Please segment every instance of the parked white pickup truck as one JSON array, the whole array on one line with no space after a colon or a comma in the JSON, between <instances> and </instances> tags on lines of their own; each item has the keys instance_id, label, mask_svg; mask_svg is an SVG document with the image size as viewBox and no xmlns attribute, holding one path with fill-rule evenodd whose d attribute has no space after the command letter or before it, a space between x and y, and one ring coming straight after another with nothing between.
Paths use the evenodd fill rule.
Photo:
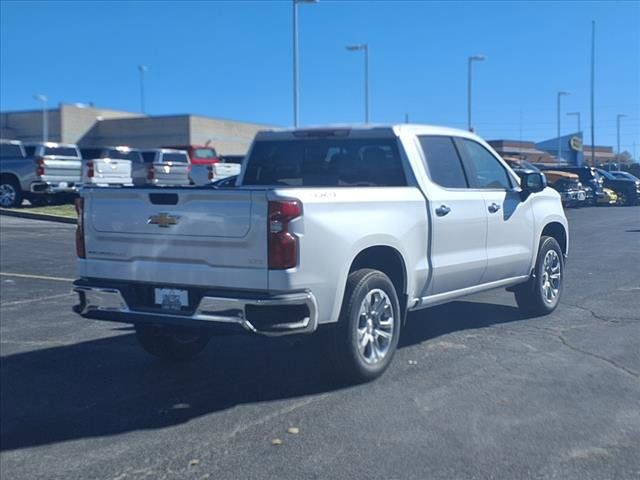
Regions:
<instances>
[{"instance_id":1,"label":"parked white pickup truck","mask_svg":"<svg viewBox=\"0 0 640 480\"><path fill-rule=\"evenodd\" d=\"M379 376L391 362L407 313L491 288L507 288L514 292L519 306L534 314L546 314L556 309L562 290L565 259L568 247L568 226L557 191L547 187L540 172L521 172L521 180L488 144L470 132L430 126L403 125L382 127L334 128L259 132L233 186L215 187L84 189L78 202L79 218L77 237L80 277L74 284L80 298L75 310L84 317L135 324L138 340L147 351L162 358L185 359L203 350L210 336L232 328L265 335L310 334L321 328L329 334L328 350L336 371L355 382Z\"/></svg>"},{"instance_id":2,"label":"parked white pickup truck","mask_svg":"<svg viewBox=\"0 0 640 480\"><path fill-rule=\"evenodd\" d=\"M81 179L81 160L80 153L76 145L50 142L42 143L28 143L23 145L21 141L11 140L0 140L0 207L19 207L25 197L34 205L40 205L55 197L74 196Z\"/></svg>"}]
</instances>

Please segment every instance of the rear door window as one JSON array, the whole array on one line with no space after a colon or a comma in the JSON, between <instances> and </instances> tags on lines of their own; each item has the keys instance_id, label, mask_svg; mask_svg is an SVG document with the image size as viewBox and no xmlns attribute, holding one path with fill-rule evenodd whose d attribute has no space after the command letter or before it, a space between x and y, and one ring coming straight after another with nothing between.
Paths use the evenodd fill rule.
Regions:
<instances>
[{"instance_id":1,"label":"rear door window","mask_svg":"<svg viewBox=\"0 0 640 480\"><path fill-rule=\"evenodd\" d=\"M103 157L114 159L129 160L133 162L138 162L142 161L140 153L136 150L126 150L110 149L103 152Z\"/></svg>"},{"instance_id":2,"label":"rear door window","mask_svg":"<svg viewBox=\"0 0 640 480\"><path fill-rule=\"evenodd\" d=\"M142 152L142 156L145 163L152 163L155 161L156 153L154 152Z\"/></svg>"},{"instance_id":3,"label":"rear door window","mask_svg":"<svg viewBox=\"0 0 640 480\"><path fill-rule=\"evenodd\" d=\"M388 139L312 138L308 139L273 141L257 141L254 145L247 164L243 185L272 185L322 187L379 186L406 186L406 181L396 139Z\"/></svg>"},{"instance_id":4,"label":"rear door window","mask_svg":"<svg viewBox=\"0 0 640 480\"><path fill-rule=\"evenodd\" d=\"M162 157L162 161L164 162L181 163L187 163L189 162L188 157L186 153L181 153L175 152L177 153L163 153Z\"/></svg>"},{"instance_id":5,"label":"rear door window","mask_svg":"<svg viewBox=\"0 0 640 480\"><path fill-rule=\"evenodd\" d=\"M483 146L478 142L465 138L457 138L457 144L461 149L461 153L465 162L467 174L470 178L470 182L474 188L487 189L510 189L512 186L510 178L504 166Z\"/></svg>"},{"instance_id":6,"label":"rear door window","mask_svg":"<svg viewBox=\"0 0 640 480\"><path fill-rule=\"evenodd\" d=\"M18 144L4 143L0 143L0 158L20 158L24 157L24 155L20 145Z\"/></svg>"},{"instance_id":7,"label":"rear door window","mask_svg":"<svg viewBox=\"0 0 640 480\"><path fill-rule=\"evenodd\" d=\"M450 188L468 188L468 182L459 156L455 145L451 137L441 136L420 136L419 140L423 150L427 164L427 168L432 181L443 187Z\"/></svg>"},{"instance_id":8,"label":"rear door window","mask_svg":"<svg viewBox=\"0 0 640 480\"><path fill-rule=\"evenodd\" d=\"M99 157L100 155L101 150L99 149L98 149L85 148L81 149L81 154L84 160L85 159L95 159Z\"/></svg>"},{"instance_id":9,"label":"rear door window","mask_svg":"<svg viewBox=\"0 0 640 480\"><path fill-rule=\"evenodd\" d=\"M70 147L50 147L48 146L44 148L44 156L53 156L74 157L79 157L79 153L76 148Z\"/></svg>"},{"instance_id":10,"label":"rear door window","mask_svg":"<svg viewBox=\"0 0 640 480\"><path fill-rule=\"evenodd\" d=\"M201 159L213 159L217 157L216 151L212 148L196 148L193 150L193 154L194 158Z\"/></svg>"}]
</instances>

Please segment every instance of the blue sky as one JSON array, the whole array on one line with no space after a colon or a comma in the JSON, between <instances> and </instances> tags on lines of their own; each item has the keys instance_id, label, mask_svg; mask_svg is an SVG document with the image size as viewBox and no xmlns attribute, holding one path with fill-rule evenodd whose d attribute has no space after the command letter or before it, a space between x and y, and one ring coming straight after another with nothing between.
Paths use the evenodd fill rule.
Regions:
<instances>
[{"instance_id":1,"label":"blue sky","mask_svg":"<svg viewBox=\"0 0 640 480\"><path fill-rule=\"evenodd\" d=\"M563 89L572 93L563 99L563 112L581 111L583 130L589 127L589 76L591 20L597 21L596 120L596 143L616 146L616 113L629 115L622 120L622 148L632 151L634 141L640 156L640 2L479 2L323 1L299 6L300 55L300 124L305 125L362 121L363 117L363 55L345 50L346 43L368 43L370 50L370 115L373 122L402 122L406 112L412 122L466 127L466 59L470 54L485 54L488 60L474 64L474 126L482 137L543 140L556 135L556 92ZM291 1L227 2L0 2L0 107L4 110L37 108L33 93L45 93L52 103L92 102L98 106L137 111L139 107L138 64L147 64L146 101L149 114L191 113L287 126L292 124ZM576 118L563 115L563 134L575 130Z\"/></svg>"}]
</instances>

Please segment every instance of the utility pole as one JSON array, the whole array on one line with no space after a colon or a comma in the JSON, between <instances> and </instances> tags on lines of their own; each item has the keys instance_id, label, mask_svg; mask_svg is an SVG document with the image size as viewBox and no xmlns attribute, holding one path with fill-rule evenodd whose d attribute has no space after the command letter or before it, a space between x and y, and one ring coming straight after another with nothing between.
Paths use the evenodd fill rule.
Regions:
<instances>
[{"instance_id":1,"label":"utility pole","mask_svg":"<svg viewBox=\"0 0 640 480\"><path fill-rule=\"evenodd\" d=\"M557 93L557 160L560 161L562 152L561 131L561 97L569 94L570 93L565 91L561 91Z\"/></svg>"},{"instance_id":2,"label":"utility pole","mask_svg":"<svg viewBox=\"0 0 640 480\"><path fill-rule=\"evenodd\" d=\"M468 94L467 110L468 130L473 131L471 119L472 92L472 61L483 61L487 58L483 55L474 55L469 57L468 58L468 81L467 96Z\"/></svg>"},{"instance_id":3,"label":"utility pole","mask_svg":"<svg viewBox=\"0 0 640 480\"><path fill-rule=\"evenodd\" d=\"M293 26L293 113L294 127L297 128L298 124L299 109L298 105L299 101L299 89L298 85L299 81L298 66L299 62L298 49L298 29L297 6L300 3L315 3L319 0L292 0L292 4L293 16L292 20Z\"/></svg>"},{"instance_id":4,"label":"utility pole","mask_svg":"<svg viewBox=\"0 0 640 480\"><path fill-rule=\"evenodd\" d=\"M145 106L144 83L144 74L148 69L146 65L141 64L137 66L140 73L140 103L141 113L146 113L145 110Z\"/></svg>"},{"instance_id":5,"label":"utility pole","mask_svg":"<svg viewBox=\"0 0 640 480\"><path fill-rule=\"evenodd\" d=\"M42 141L47 143L48 139L48 126L47 103L48 100L46 96L42 94L34 95L34 99L42 103Z\"/></svg>"},{"instance_id":6,"label":"utility pole","mask_svg":"<svg viewBox=\"0 0 640 480\"><path fill-rule=\"evenodd\" d=\"M364 92L365 114L365 123L369 123L369 77L368 70L369 72L368 61L368 44L364 44L356 45L349 45L345 47L349 51L364 51Z\"/></svg>"},{"instance_id":7,"label":"utility pole","mask_svg":"<svg viewBox=\"0 0 640 480\"><path fill-rule=\"evenodd\" d=\"M617 137L617 155L619 156L621 152L620 145L620 122L621 118L623 118L627 116L628 115L622 114L618 114L616 117Z\"/></svg>"},{"instance_id":8,"label":"utility pole","mask_svg":"<svg viewBox=\"0 0 640 480\"><path fill-rule=\"evenodd\" d=\"M591 130L591 165L594 166L595 164L595 136L594 103L594 97L595 75L595 21L592 21L592 38L591 61L591 80L590 85L591 89L590 102Z\"/></svg>"}]
</instances>

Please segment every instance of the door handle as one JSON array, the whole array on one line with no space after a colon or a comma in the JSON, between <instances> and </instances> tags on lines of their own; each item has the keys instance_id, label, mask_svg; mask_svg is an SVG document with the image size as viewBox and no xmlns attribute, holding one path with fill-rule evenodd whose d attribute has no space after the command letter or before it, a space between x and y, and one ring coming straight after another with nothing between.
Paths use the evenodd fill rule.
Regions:
<instances>
[{"instance_id":1,"label":"door handle","mask_svg":"<svg viewBox=\"0 0 640 480\"><path fill-rule=\"evenodd\" d=\"M441 217L447 215L451 210L448 206L444 205L439 206L441 207L436 208L435 213L436 211L436 215Z\"/></svg>"},{"instance_id":2,"label":"door handle","mask_svg":"<svg viewBox=\"0 0 640 480\"><path fill-rule=\"evenodd\" d=\"M495 213L499 211L501 207L496 203L494 202L489 205L488 209L490 213Z\"/></svg>"}]
</instances>

